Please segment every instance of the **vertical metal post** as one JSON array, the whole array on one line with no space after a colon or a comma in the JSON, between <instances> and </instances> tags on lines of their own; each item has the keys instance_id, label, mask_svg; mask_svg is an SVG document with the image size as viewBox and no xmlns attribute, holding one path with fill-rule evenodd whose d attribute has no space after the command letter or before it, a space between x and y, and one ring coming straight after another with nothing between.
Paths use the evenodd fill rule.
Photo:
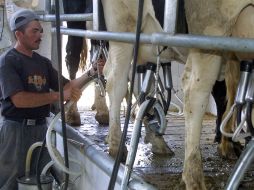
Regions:
<instances>
[{"instance_id":1,"label":"vertical metal post","mask_svg":"<svg viewBox=\"0 0 254 190\"><path fill-rule=\"evenodd\" d=\"M93 0L93 30L98 31L99 29L99 0Z\"/></svg>"},{"instance_id":2,"label":"vertical metal post","mask_svg":"<svg viewBox=\"0 0 254 190\"><path fill-rule=\"evenodd\" d=\"M45 0L44 4L45 10L45 12L46 14L50 14L51 12L51 0Z\"/></svg>"},{"instance_id":3,"label":"vertical metal post","mask_svg":"<svg viewBox=\"0 0 254 190\"><path fill-rule=\"evenodd\" d=\"M165 0L164 18L164 31L170 34L175 34L176 32L177 12L178 14L178 0Z\"/></svg>"}]
</instances>

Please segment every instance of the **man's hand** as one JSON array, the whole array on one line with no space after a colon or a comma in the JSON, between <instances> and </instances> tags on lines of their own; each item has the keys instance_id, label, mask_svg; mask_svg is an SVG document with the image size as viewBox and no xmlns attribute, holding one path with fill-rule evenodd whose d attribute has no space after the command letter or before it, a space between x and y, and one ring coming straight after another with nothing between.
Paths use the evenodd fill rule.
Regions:
<instances>
[{"instance_id":1,"label":"man's hand","mask_svg":"<svg viewBox=\"0 0 254 190\"><path fill-rule=\"evenodd\" d=\"M70 87L65 90L64 91L64 101L68 101L69 100L77 102L80 98L82 94L81 90L77 88L71 87Z\"/></svg>"}]
</instances>

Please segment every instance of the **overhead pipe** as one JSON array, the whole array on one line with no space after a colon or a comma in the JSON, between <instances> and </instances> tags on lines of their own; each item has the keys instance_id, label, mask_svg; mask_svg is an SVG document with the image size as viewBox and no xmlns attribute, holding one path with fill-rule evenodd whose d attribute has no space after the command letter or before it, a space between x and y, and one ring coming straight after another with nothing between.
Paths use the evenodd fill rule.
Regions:
<instances>
[{"instance_id":1,"label":"overhead pipe","mask_svg":"<svg viewBox=\"0 0 254 190\"><path fill-rule=\"evenodd\" d=\"M93 19L93 14L91 13L88 13L84 14L61 14L60 17L60 21L92 21ZM56 20L56 19L55 15L51 14L44 14L46 15L42 14L44 15L39 15L39 20L46 22L55 22Z\"/></svg>"},{"instance_id":2,"label":"overhead pipe","mask_svg":"<svg viewBox=\"0 0 254 190\"><path fill-rule=\"evenodd\" d=\"M180 34L172 35L165 33L160 33L146 34L142 33L140 36L140 43L166 46L170 46L191 48L195 48L213 50L222 50L244 52L254 52L254 39L248 38L224 37L215 36L199 35L184 35ZM116 32L100 31L96 31L76 29L68 29L62 27L60 30L61 34L76 36L85 37L91 39L103 40L114 41L129 43L135 43L135 34L128 32ZM52 32L56 32L55 28L52 28Z\"/></svg>"}]
</instances>

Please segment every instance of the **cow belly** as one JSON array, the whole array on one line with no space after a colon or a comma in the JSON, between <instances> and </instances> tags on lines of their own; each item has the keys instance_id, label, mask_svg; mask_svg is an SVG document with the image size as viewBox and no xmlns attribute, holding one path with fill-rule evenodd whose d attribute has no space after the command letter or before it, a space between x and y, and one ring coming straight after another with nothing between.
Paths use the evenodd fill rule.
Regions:
<instances>
[{"instance_id":1,"label":"cow belly","mask_svg":"<svg viewBox=\"0 0 254 190\"><path fill-rule=\"evenodd\" d=\"M185 0L185 4L186 16L188 24L188 29L190 33L195 34L200 34L224 36L229 36L232 32L232 28L235 23L238 16L242 10L250 4L254 4L254 0L246 0L242 1L236 0L208 0L210 1L204 0ZM209 30L214 29L220 29L219 33L214 32Z\"/></svg>"},{"instance_id":2,"label":"cow belly","mask_svg":"<svg viewBox=\"0 0 254 190\"><path fill-rule=\"evenodd\" d=\"M244 38L254 38L254 29L253 31L254 25L254 6L251 5L242 10L242 11L237 19L237 21L234 27L232 32L232 36ZM254 53L236 53L237 57L241 60L243 60L254 59Z\"/></svg>"}]
</instances>

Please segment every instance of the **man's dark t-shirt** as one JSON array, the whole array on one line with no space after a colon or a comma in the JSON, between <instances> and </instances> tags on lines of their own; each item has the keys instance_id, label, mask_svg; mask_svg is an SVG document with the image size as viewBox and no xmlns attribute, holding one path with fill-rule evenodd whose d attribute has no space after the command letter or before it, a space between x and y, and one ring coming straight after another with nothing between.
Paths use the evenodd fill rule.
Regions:
<instances>
[{"instance_id":1,"label":"man's dark t-shirt","mask_svg":"<svg viewBox=\"0 0 254 190\"><path fill-rule=\"evenodd\" d=\"M50 60L42 56L35 52L33 53L32 57L30 57L18 52L17 50L13 48L8 51L0 56L0 94L1 110L1 114L6 117L25 118L43 118L49 116L50 105L46 105L38 107L32 108L16 108L9 97L20 91L35 92L44 93L49 92L50 89L58 91L58 76L57 71L53 68ZM63 77L63 84L65 84L69 81Z\"/></svg>"}]
</instances>

